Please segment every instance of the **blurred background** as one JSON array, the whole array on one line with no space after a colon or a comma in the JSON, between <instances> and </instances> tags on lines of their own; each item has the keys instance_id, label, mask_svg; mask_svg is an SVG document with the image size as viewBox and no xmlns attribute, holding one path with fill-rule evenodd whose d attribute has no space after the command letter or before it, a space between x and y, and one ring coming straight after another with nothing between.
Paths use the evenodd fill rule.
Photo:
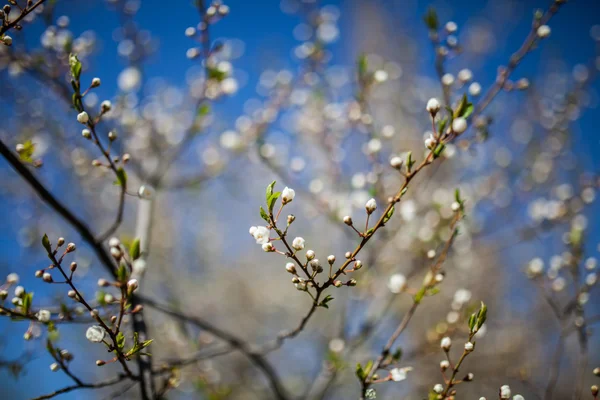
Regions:
<instances>
[{"instance_id":1,"label":"blurred background","mask_svg":"<svg viewBox=\"0 0 600 400\"><path fill-rule=\"evenodd\" d=\"M443 98L441 76L450 73L454 80L446 88L453 104L465 93L476 104L529 33L535 11L552 4L543 0L512 1L312 0L228 1L229 13L209 25L209 42L215 51L207 70L197 29L201 16L193 1L126 0L50 1L13 36L13 46L0 48L0 139L12 148L29 140L36 146L31 158L43 164L32 170L48 189L99 234L115 221L120 193L111 170L91 166L101 155L92 142L84 139L70 103L68 54L75 51L83 63L83 86L98 76L103 82L83 99L87 109L98 110L102 101L111 99L112 109L98 126L103 138L113 129L119 137L111 146L116 155L130 153L124 220L115 235L125 242L144 234L147 254L142 295L204 320L259 347L297 325L312 302L292 285L283 257L263 252L248 233L249 226L262 224L258 211L270 181L296 189L297 197L285 210L297 216L289 235L302 236L322 261L331 253L340 259L359 242L341 219L350 214L360 227L365 221L364 204L372 196L382 205L400 186L403 178L389 164L390 157L412 151L418 162L424 157L423 141L432 125L424 107L430 97ZM366 267L352 275L359 285L331 290L330 309L320 308L300 334L267 355L288 392L298 399L358 399L359 387L354 371L356 363L375 358L412 303L409 293L393 293L388 286L391 275L404 274L410 287L419 288L428 267L427 251L440 249L447 237L454 191L459 187L467 205L467 218L444 266L446 277L437 295L426 298L398 344L404 352L399 365L413 367L406 380L376 385L378 398L422 399L440 378L440 338L450 335L457 344L451 354L457 359L468 333L466 319L482 300L489 306L488 320L463 371L475 373L475 381L459 386L457 398L497 398L498 387L505 384L528 399L590 398L588 386L599 383L591 371L600 365L597 326L600 305L595 287L600 230L596 225L600 141L597 134L600 51L600 3L576 0L563 6L549 24L553 32L529 53L476 125L446 149L441 159L418 176L397 208L395 217L359 255ZM93 253L70 226L46 206L4 160L0 160L0 274L19 273L21 286L35 293L35 308L69 302L63 285L46 285L33 274L48 265L40 240L43 234L77 243L77 284L92 298L98 298L96 280L108 277ZM72 383L63 373L50 371L43 326L34 328L34 340L22 340L29 323L0 318L0 398L26 400ZM168 399L269 399L273 396L261 372L241 354L235 352L182 367ZM154 365L219 348L219 338L146 307ZM93 382L119 373L119 365L96 368L94 361L106 355L102 348L85 340L86 324L60 324L57 344L76 355L71 365L85 381ZM138 390L125 385L93 391L74 391L61 398L138 398ZM429 7L436 9L442 33L448 21L455 21L458 30L440 34L436 45L423 19ZM366 89L357 82L357 59L365 54L371 83ZM559 320L550 304L557 304L566 314ZM443 51L442 74L435 67Z\"/></svg>"}]
</instances>

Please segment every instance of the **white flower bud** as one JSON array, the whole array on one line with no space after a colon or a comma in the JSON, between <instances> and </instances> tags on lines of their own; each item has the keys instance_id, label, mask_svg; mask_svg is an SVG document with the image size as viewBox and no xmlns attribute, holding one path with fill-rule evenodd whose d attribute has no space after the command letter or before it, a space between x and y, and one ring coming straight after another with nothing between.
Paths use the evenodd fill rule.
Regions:
<instances>
[{"instance_id":1,"label":"white flower bud","mask_svg":"<svg viewBox=\"0 0 600 400\"><path fill-rule=\"evenodd\" d=\"M450 367L450 364L448 360L442 360L440 363L440 369L444 371Z\"/></svg>"},{"instance_id":2,"label":"white flower bud","mask_svg":"<svg viewBox=\"0 0 600 400\"><path fill-rule=\"evenodd\" d=\"M111 110L112 106L112 105L111 101L107 100L106 100L101 103L101 110L104 114L105 113Z\"/></svg>"},{"instance_id":3,"label":"white flower bud","mask_svg":"<svg viewBox=\"0 0 600 400\"><path fill-rule=\"evenodd\" d=\"M363 265L361 260L356 260L354 264L354 269L357 270L361 269Z\"/></svg>"},{"instance_id":4,"label":"white flower bud","mask_svg":"<svg viewBox=\"0 0 600 400\"><path fill-rule=\"evenodd\" d=\"M407 377L407 372L412 370L412 367L405 367L403 368L393 368L390 372L390 378L395 382L399 382L405 380Z\"/></svg>"},{"instance_id":5,"label":"white flower bud","mask_svg":"<svg viewBox=\"0 0 600 400\"><path fill-rule=\"evenodd\" d=\"M86 129L83 129L81 133L84 138L89 139L91 138L91 131L89 129L85 128Z\"/></svg>"},{"instance_id":6,"label":"white flower bud","mask_svg":"<svg viewBox=\"0 0 600 400\"><path fill-rule=\"evenodd\" d=\"M440 347L446 352L450 350L452 342L450 337L445 337L441 340L440 345Z\"/></svg>"},{"instance_id":7,"label":"white flower bud","mask_svg":"<svg viewBox=\"0 0 600 400\"><path fill-rule=\"evenodd\" d=\"M436 98L431 98L427 103L426 109L430 114L435 115L440 110L441 106L439 102Z\"/></svg>"},{"instance_id":8,"label":"white flower bud","mask_svg":"<svg viewBox=\"0 0 600 400\"><path fill-rule=\"evenodd\" d=\"M72 242L68 244L66 248L66 252L69 253L74 252L76 249L76 245Z\"/></svg>"},{"instance_id":9,"label":"white flower bud","mask_svg":"<svg viewBox=\"0 0 600 400\"><path fill-rule=\"evenodd\" d=\"M15 284L19 282L19 275L16 273L11 273L9 274L8 274L6 279L6 283L11 284Z\"/></svg>"},{"instance_id":10,"label":"white flower bud","mask_svg":"<svg viewBox=\"0 0 600 400\"><path fill-rule=\"evenodd\" d=\"M110 248L110 252L112 256L116 259L120 259L122 257L122 253L120 249L115 247L111 247L113 248Z\"/></svg>"},{"instance_id":11,"label":"white flower bud","mask_svg":"<svg viewBox=\"0 0 600 400\"><path fill-rule=\"evenodd\" d=\"M514 396L513 395L513 400L525 400L525 399L522 395L518 394Z\"/></svg>"},{"instance_id":12,"label":"white flower bud","mask_svg":"<svg viewBox=\"0 0 600 400\"><path fill-rule=\"evenodd\" d=\"M108 137L110 141L115 141L117 138L117 134L116 132L111 130L110 132L109 130Z\"/></svg>"},{"instance_id":13,"label":"white flower bud","mask_svg":"<svg viewBox=\"0 0 600 400\"><path fill-rule=\"evenodd\" d=\"M263 245L269 242L270 230L267 228L263 226L258 226L253 232L252 234L257 244L259 244Z\"/></svg>"},{"instance_id":14,"label":"white flower bud","mask_svg":"<svg viewBox=\"0 0 600 400\"><path fill-rule=\"evenodd\" d=\"M96 77L95 76L92 80L91 87L97 87L101 85L101 81L100 78Z\"/></svg>"},{"instance_id":15,"label":"white flower bud","mask_svg":"<svg viewBox=\"0 0 600 400\"><path fill-rule=\"evenodd\" d=\"M139 188L138 192L138 196L143 199L150 199L153 197L154 193L154 190L149 186L143 185Z\"/></svg>"},{"instance_id":16,"label":"white flower bud","mask_svg":"<svg viewBox=\"0 0 600 400\"><path fill-rule=\"evenodd\" d=\"M14 291L14 295L17 297L22 297L24 293L25 295L25 290L23 286L17 286Z\"/></svg>"},{"instance_id":17,"label":"white flower bud","mask_svg":"<svg viewBox=\"0 0 600 400\"><path fill-rule=\"evenodd\" d=\"M5 35L2 39L5 45L7 46L11 46L12 44L12 37Z\"/></svg>"},{"instance_id":18,"label":"white flower bud","mask_svg":"<svg viewBox=\"0 0 600 400\"><path fill-rule=\"evenodd\" d=\"M262 244L262 249L266 252L270 252L274 251L273 244L271 242L267 242L267 243Z\"/></svg>"},{"instance_id":19,"label":"white flower bud","mask_svg":"<svg viewBox=\"0 0 600 400\"><path fill-rule=\"evenodd\" d=\"M193 27L187 27L185 31L185 36L189 37L193 37L196 33L196 29Z\"/></svg>"},{"instance_id":20,"label":"white flower bud","mask_svg":"<svg viewBox=\"0 0 600 400\"><path fill-rule=\"evenodd\" d=\"M427 149L431 150L434 148L435 144L435 138L431 133L427 139L425 139L424 144Z\"/></svg>"},{"instance_id":21,"label":"white flower bud","mask_svg":"<svg viewBox=\"0 0 600 400\"><path fill-rule=\"evenodd\" d=\"M313 259L314 259L315 255L315 252L312 250L308 250L306 253L306 257L309 261Z\"/></svg>"},{"instance_id":22,"label":"white flower bud","mask_svg":"<svg viewBox=\"0 0 600 400\"><path fill-rule=\"evenodd\" d=\"M43 309L37 313L37 318L39 322L45 323L49 322L51 318L51 312L47 310Z\"/></svg>"},{"instance_id":23,"label":"white flower bud","mask_svg":"<svg viewBox=\"0 0 600 400\"><path fill-rule=\"evenodd\" d=\"M457 31L457 24L453 21L448 21L445 25L445 30L449 33L453 33Z\"/></svg>"},{"instance_id":24,"label":"white flower bud","mask_svg":"<svg viewBox=\"0 0 600 400\"><path fill-rule=\"evenodd\" d=\"M292 243L292 248L299 251L299 250L303 250L305 246L305 239L301 237L295 237Z\"/></svg>"},{"instance_id":25,"label":"white flower bud","mask_svg":"<svg viewBox=\"0 0 600 400\"><path fill-rule=\"evenodd\" d=\"M336 257L333 255L329 255L327 258L328 263L331 265L333 265L335 263Z\"/></svg>"},{"instance_id":26,"label":"white flower bud","mask_svg":"<svg viewBox=\"0 0 600 400\"><path fill-rule=\"evenodd\" d=\"M365 207L367 214L371 214L372 213L376 210L377 206L376 201L374 198L372 198L366 202Z\"/></svg>"},{"instance_id":27,"label":"white flower bud","mask_svg":"<svg viewBox=\"0 0 600 400\"><path fill-rule=\"evenodd\" d=\"M406 284L406 277L402 274L393 274L390 278L388 284L389 291L395 294L399 293L405 288Z\"/></svg>"},{"instance_id":28,"label":"white flower bud","mask_svg":"<svg viewBox=\"0 0 600 400\"><path fill-rule=\"evenodd\" d=\"M474 347L473 343L471 342L466 342L464 347L466 351L471 352L469 351L473 351Z\"/></svg>"},{"instance_id":29,"label":"white flower bud","mask_svg":"<svg viewBox=\"0 0 600 400\"><path fill-rule=\"evenodd\" d=\"M511 396L511 390L509 386L510 385L503 385L500 389L500 398L504 400L507 399L509 399Z\"/></svg>"},{"instance_id":30,"label":"white flower bud","mask_svg":"<svg viewBox=\"0 0 600 400\"><path fill-rule=\"evenodd\" d=\"M130 295L137 289L139 284L138 283L137 279L130 279L127 283L127 293Z\"/></svg>"},{"instance_id":31,"label":"white flower bud","mask_svg":"<svg viewBox=\"0 0 600 400\"><path fill-rule=\"evenodd\" d=\"M434 384L433 390L435 393L440 394L443 392L444 388L441 384L436 384L435 386Z\"/></svg>"},{"instance_id":32,"label":"white flower bud","mask_svg":"<svg viewBox=\"0 0 600 400\"><path fill-rule=\"evenodd\" d=\"M537 36L542 39L545 38L546 38L550 35L551 31L550 27L547 25L541 25L537 30Z\"/></svg>"},{"instance_id":33,"label":"white flower bud","mask_svg":"<svg viewBox=\"0 0 600 400\"><path fill-rule=\"evenodd\" d=\"M103 328L99 326L92 326L87 329L86 334L86 338L90 341L94 343L101 343L105 336L105 332Z\"/></svg>"},{"instance_id":34,"label":"white flower bud","mask_svg":"<svg viewBox=\"0 0 600 400\"><path fill-rule=\"evenodd\" d=\"M53 372L55 372L59 370L60 368L59 364L55 362L50 365L50 370Z\"/></svg>"},{"instance_id":35,"label":"white flower bud","mask_svg":"<svg viewBox=\"0 0 600 400\"><path fill-rule=\"evenodd\" d=\"M459 80L460 81L464 83L468 82L471 80L472 80L473 75L471 70L469 69L461 69L457 75L457 76Z\"/></svg>"},{"instance_id":36,"label":"white flower bud","mask_svg":"<svg viewBox=\"0 0 600 400\"><path fill-rule=\"evenodd\" d=\"M456 211L455 212L459 210L460 208L460 203L459 203L455 201L454 201L451 206L452 211Z\"/></svg>"},{"instance_id":37,"label":"white flower bud","mask_svg":"<svg viewBox=\"0 0 600 400\"><path fill-rule=\"evenodd\" d=\"M86 113L88 112L83 111L77 115L77 121L83 124L87 124L89 120L89 115Z\"/></svg>"},{"instance_id":38,"label":"white flower bud","mask_svg":"<svg viewBox=\"0 0 600 400\"><path fill-rule=\"evenodd\" d=\"M346 225L350 225L349 226L353 224L352 218L349 216L344 216L343 221Z\"/></svg>"},{"instance_id":39,"label":"white flower bud","mask_svg":"<svg viewBox=\"0 0 600 400\"><path fill-rule=\"evenodd\" d=\"M391 166L396 169L400 169L401 168L403 164L403 160L401 157L395 156L391 158L390 163Z\"/></svg>"},{"instance_id":40,"label":"white flower bud","mask_svg":"<svg viewBox=\"0 0 600 400\"><path fill-rule=\"evenodd\" d=\"M467 122L465 118L460 117L455 119L454 119L452 123L452 129L455 133L460 134L466 131L467 127Z\"/></svg>"},{"instance_id":41,"label":"white flower bud","mask_svg":"<svg viewBox=\"0 0 600 400\"><path fill-rule=\"evenodd\" d=\"M119 239L115 237L114 237L109 240L109 246L112 247L119 247L121 243Z\"/></svg>"},{"instance_id":42,"label":"white flower bud","mask_svg":"<svg viewBox=\"0 0 600 400\"><path fill-rule=\"evenodd\" d=\"M454 82L454 77L452 74L448 73L447 73L443 75L441 79L442 84L446 86L451 86Z\"/></svg>"},{"instance_id":43,"label":"white flower bud","mask_svg":"<svg viewBox=\"0 0 600 400\"><path fill-rule=\"evenodd\" d=\"M42 278L44 281L49 283L53 281L51 274L47 272L45 272L42 277Z\"/></svg>"},{"instance_id":44,"label":"white flower bud","mask_svg":"<svg viewBox=\"0 0 600 400\"><path fill-rule=\"evenodd\" d=\"M477 82L473 82L469 87L469 94L472 96L479 96L481 92L481 85Z\"/></svg>"},{"instance_id":45,"label":"white flower bud","mask_svg":"<svg viewBox=\"0 0 600 400\"><path fill-rule=\"evenodd\" d=\"M292 274L296 274L296 269L294 264L290 262L286 264L286 271Z\"/></svg>"},{"instance_id":46,"label":"white flower bud","mask_svg":"<svg viewBox=\"0 0 600 400\"><path fill-rule=\"evenodd\" d=\"M282 196L281 194L283 204L286 204L292 201L294 201L293 200L295 196L295 192L294 190L287 187L285 187L282 192Z\"/></svg>"}]
</instances>

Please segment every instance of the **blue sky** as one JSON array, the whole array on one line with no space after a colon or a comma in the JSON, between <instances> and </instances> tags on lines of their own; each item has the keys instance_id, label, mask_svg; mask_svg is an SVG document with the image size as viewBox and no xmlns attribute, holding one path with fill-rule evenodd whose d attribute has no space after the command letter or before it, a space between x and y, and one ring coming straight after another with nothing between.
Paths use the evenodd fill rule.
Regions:
<instances>
[{"instance_id":1,"label":"blue sky","mask_svg":"<svg viewBox=\"0 0 600 400\"><path fill-rule=\"evenodd\" d=\"M281 13L278 0L258 1L235 0L226 3L231 7L231 14L212 28L212 38L240 38L245 44L245 53L236 63L248 74L248 84L240 90L237 96L226 101L233 117L239 114L246 99L255 96L255 85L259 75L265 68L295 68L291 50L298 43L292 36L293 27L301 20L298 16ZM185 52L193 44L183 33L186 27L197 25L198 15L190 1L168 2L161 0L143 0L141 10L135 19L141 27L150 30L160 41L159 49L144 69L148 76L161 76L171 84L183 86L185 73L193 62L185 58ZM594 44L589 35L590 27L600 22L600 1L573 1L566 5L552 21L552 37L547 41L548 49L532 53L517 71L516 76L529 76L537 72L549 54L563 59L570 66L588 61L594 52ZM90 71L90 76L101 75L103 82L98 94L110 97L116 90L116 77L125 65L116 55L116 43L111 39L112 31L120 24L115 13L106 9L105 1L58 1L58 15L65 14L71 16L71 30L77 34L87 29L94 29L103 43L100 52L92 58L94 65ZM450 17L461 27L474 16L490 17L488 3L463 0L430 3L399 0L372 0L388 10L387 19L401 21L396 27L399 31L412 34L424 50L421 54L423 71L434 77L433 57L421 17L429 4L450 11L440 16L442 20ZM523 14L506 33L506 42L502 43L498 51L486 59L477 72L477 79L485 89L495 80L496 66L506 63L511 53L516 50L529 30L531 11L537 7L547 7L548 1L519 1ZM28 373L18 381L5 379L0 393L23 389L15 399L47 392L70 382L62 373L49 374L49 357L38 352L39 357L28 365ZM358 54L369 49L358 48L345 38L358 19L348 17L367 0L326 1L339 7L341 11L340 28L342 37L333 48L334 63L352 65ZM595 155L600 149L600 137L596 134L598 114L596 110L588 110L581 120L575 146L577 155L583 159L591 172L598 172L600 162ZM0 234L0 248L2 252L0 271L9 270L10 266L39 264L45 261L27 255L16 247L16 241L5 234ZM17 356L24 349L20 334L5 339L0 344L8 346L3 353L8 358ZM10 234L14 236L18 219L10 208L10 202L1 197L0 217L12 222ZM460 58L449 62L449 71L456 72L463 67ZM28 37L35 38L40 31L38 27L26 28ZM0 160L0 172L13 174L4 162ZM83 398L81 394L70 394L62 398L67 399ZM0 330L8 329L5 321L0 321ZM597 241L600 232L591 232ZM19 333L18 329L11 328L10 332ZM3 72L0 79L7 79Z\"/></svg>"}]
</instances>

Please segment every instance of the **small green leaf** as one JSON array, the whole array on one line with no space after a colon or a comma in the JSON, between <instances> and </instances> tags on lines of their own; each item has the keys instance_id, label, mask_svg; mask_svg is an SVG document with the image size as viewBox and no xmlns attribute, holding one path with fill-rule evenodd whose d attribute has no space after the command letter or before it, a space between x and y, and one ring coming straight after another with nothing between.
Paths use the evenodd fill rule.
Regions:
<instances>
[{"instance_id":1,"label":"small green leaf","mask_svg":"<svg viewBox=\"0 0 600 400\"><path fill-rule=\"evenodd\" d=\"M121 351L123 350L125 345L126 339L123 333L124 332L119 332L119 333L116 338L117 346L120 352Z\"/></svg>"},{"instance_id":2,"label":"small green leaf","mask_svg":"<svg viewBox=\"0 0 600 400\"><path fill-rule=\"evenodd\" d=\"M31 140L27 140L21 145L23 145L23 149L18 153L19 155L20 160L25 163L32 163L33 161L33 154L35 150L35 145Z\"/></svg>"},{"instance_id":3,"label":"small green leaf","mask_svg":"<svg viewBox=\"0 0 600 400\"><path fill-rule=\"evenodd\" d=\"M392 206L388 212L386 214L383 219L383 223L387 223L390 220L394 213L395 207L393 204Z\"/></svg>"},{"instance_id":4,"label":"small green leaf","mask_svg":"<svg viewBox=\"0 0 600 400\"><path fill-rule=\"evenodd\" d=\"M369 229L365 234L365 236L369 236L373 234L375 230L375 227L373 227Z\"/></svg>"},{"instance_id":5,"label":"small green leaf","mask_svg":"<svg viewBox=\"0 0 600 400\"><path fill-rule=\"evenodd\" d=\"M276 183L276 181L274 181L268 185L266 189L266 195L265 199L268 204L269 200L273 194L273 190L274 186Z\"/></svg>"},{"instance_id":6,"label":"small green leaf","mask_svg":"<svg viewBox=\"0 0 600 400\"><path fill-rule=\"evenodd\" d=\"M403 349L399 347L392 355L392 359L396 362L397 362L401 359L403 351L401 350Z\"/></svg>"},{"instance_id":7,"label":"small green leaf","mask_svg":"<svg viewBox=\"0 0 600 400\"><path fill-rule=\"evenodd\" d=\"M42 240L42 244L48 254L51 254L52 252L51 245L48 237L47 234L44 234Z\"/></svg>"},{"instance_id":8,"label":"small green leaf","mask_svg":"<svg viewBox=\"0 0 600 400\"><path fill-rule=\"evenodd\" d=\"M100 306L105 306L106 304L105 298L106 292L105 292L102 290L98 290L96 293L96 300Z\"/></svg>"},{"instance_id":9,"label":"small green leaf","mask_svg":"<svg viewBox=\"0 0 600 400\"><path fill-rule=\"evenodd\" d=\"M78 58L76 54L70 54L69 58L70 72L74 79L78 81L80 78L82 67L82 65Z\"/></svg>"},{"instance_id":10,"label":"small green leaf","mask_svg":"<svg viewBox=\"0 0 600 400\"><path fill-rule=\"evenodd\" d=\"M446 147L444 143L439 143L434 150L433 154L434 156L434 158L438 158L441 155L445 148Z\"/></svg>"},{"instance_id":11,"label":"small green leaf","mask_svg":"<svg viewBox=\"0 0 600 400\"><path fill-rule=\"evenodd\" d=\"M364 79L367 73L368 69L368 60L366 54L362 54L358 56L357 65L358 75L360 79Z\"/></svg>"},{"instance_id":12,"label":"small green leaf","mask_svg":"<svg viewBox=\"0 0 600 400\"><path fill-rule=\"evenodd\" d=\"M129 274L129 273L126 266L123 264L121 264L118 269L117 272L117 277L118 281L122 282L126 282L128 280Z\"/></svg>"},{"instance_id":13,"label":"small green leaf","mask_svg":"<svg viewBox=\"0 0 600 400\"><path fill-rule=\"evenodd\" d=\"M129 254L130 252L130 257L134 260L138 259L140 256L140 238L135 238L130 247Z\"/></svg>"},{"instance_id":14,"label":"small green leaf","mask_svg":"<svg viewBox=\"0 0 600 400\"><path fill-rule=\"evenodd\" d=\"M356 367L355 372L360 381L364 381L365 377L365 373L360 363L357 363Z\"/></svg>"},{"instance_id":15,"label":"small green leaf","mask_svg":"<svg viewBox=\"0 0 600 400\"><path fill-rule=\"evenodd\" d=\"M437 31L439 28L439 20L437 14L437 13L433 7L429 7L426 13L423 18L426 25L431 31Z\"/></svg>"},{"instance_id":16,"label":"small green leaf","mask_svg":"<svg viewBox=\"0 0 600 400\"><path fill-rule=\"evenodd\" d=\"M266 212L263 208L264 207L260 206L260 214L261 218L267 222L268 223L270 223L269 215Z\"/></svg>"},{"instance_id":17,"label":"small green leaf","mask_svg":"<svg viewBox=\"0 0 600 400\"><path fill-rule=\"evenodd\" d=\"M421 302L426 293L427 288L424 286L417 292L414 297L414 302L418 304L419 303Z\"/></svg>"},{"instance_id":18,"label":"small green leaf","mask_svg":"<svg viewBox=\"0 0 600 400\"><path fill-rule=\"evenodd\" d=\"M281 192L274 192L267 201L267 204L269 212L272 212L273 208L278 197L279 198L281 194Z\"/></svg>"},{"instance_id":19,"label":"small green leaf","mask_svg":"<svg viewBox=\"0 0 600 400\"><path fill-rule=\"evenodd\" d=\"M208 103L204 103L198 108L197 115L199 117L203 117L209 114L210 110L210 106Z\"/></svg>"},{"instance_id":20,"label":"small green leaf","mask_svg":"<svg viewBox=\"0 0 600 400\"><path fill-rule=\"evenodd\" d=\"M32 293L27 293L23 295L22 302L22 306L23 314L28 315L32 304L33 298L33 293L31 292Z\"/></svg>"},{"instance_id":21,"label":"small green leaf","mask_svg":"<svg viewBox=\"0 0 600 400\"><path fill-rule=\"evenodd\" d=\"M331 295L327 295L321 302L318 306L329 309L328 303L334 299Z\"/></svg>"},{"instance_id":22,"label":"small green leaf","mask_svg":"<svg viewBox=\"0 0 600 400\"><path fill-rule=\"evenodd\" d=\"M127 175L125 171L122 167L121 167L116 170L117 179L114 183L114 185L121 186L126 186L127 180Z\"/></svg>"}]
</instances>

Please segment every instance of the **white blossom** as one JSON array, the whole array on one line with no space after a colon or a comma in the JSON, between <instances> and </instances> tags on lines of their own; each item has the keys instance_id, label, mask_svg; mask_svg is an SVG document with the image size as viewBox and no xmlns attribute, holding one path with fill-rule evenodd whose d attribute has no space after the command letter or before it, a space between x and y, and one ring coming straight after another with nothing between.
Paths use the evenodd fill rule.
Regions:
<instances>
[{"instance_id":1,"label":"white blossom","mask_svg":"<svg viewBox=\"0 0 600 400\"><path fill-rule=\"evenodd\" d=\"M466 351L470 351L469 352L473 350L474 348L474 346L472 342L466 342L464 347Z\"/></svg>"},{"instance_id":2,"label":"white blossom","mask_svg":"<svg viewBox=\"0 0 600 400\"><path fill-rule=\"evenodd\" d=\"M286 204L292 201L294 201L293 200L295 196L295 191L292 189L288 187L285 187L282 192L282 200L283 204Z\"/></svg>"},{"instance_id":3,"label":"white blossom","mask_svg":"<svg viewBox=\"0 0 600 400\"><path fill-rule=\"evenodd\" d=\"M550 27L547 25L541 25L537 30L537 36L540 38L546 38L550 35L551 31Z\"/></svg>"},{"instance_id":4,"label":"white blossom","mask_svg":"<svg viewBox=\"0 0 600 400\"><path fill-rule=\"evenodd\" d=\"M460 134L466 131L467 127L467 122L465 118L460 117L455 119L454 119L452 123L452 129L455 133Z\"/></svg>"},{"instance_id":5,"label":"white blossom","mask_svg":"<svg viewBox=\"0 0 600 400\"><path fill-rule=\"evenodd\" d=\"M19 282L19 275L16 273L10 273L7 275L6 282L9 284L15 284Z\"/></svg>"},{"instance_id":6,"label":"white blossom","mask_svg":"<svg viewBox=\"0 0 600 400\"><path fill-rule=\"evenodd\" d=\"M51 317L51 312L47 310L43 309L37 313L37 320L43 323L49 322Z\"/></svg>"},{"instance_id":7,"label":"white blossom","mask_svg":"<svg viewBox=\"0 0 600 400\"><path fill-rule=\"evenodd\" d=\"M292 243L292 247L296 250L300 250L304 249L305 245L305 239L301 237L295 237Z\"/></svg>"},{"instance_id":8,"label":"white blossom","mask_svg":"<svg viewBox=\"0 0 600 400\"><path fill-rule=\"evenodd\" d=\"M509 399L511 396L511 390L509 386L510 385L502 385L500 389L500 398L504 400L505 399Z\"/></svg>"},{"instance_id":9,"label":"white blossom","mask_svg":"<svg viewBox=\"0 0 600 400\"><path fill-rule=\"evenodd\" d=\"M83 111L77 115L77 121L83 124L87 124L89 120L89 115L84 111Z\"/></svg>"},{"instance_id":10,"label":"white blossom","mask_svg":"<svg viewBox=\"0 0 600 400\"><path fill-rule=\"evenodd\" d=\"M372 198L366 202L365 207L366 210L368 214L369 214L373 213L376 209L377 207L376 200L373 198Z\"/></svg>"},{"instance_id":11,"label":"white blossom","mask_svg":"<svg viewBox=\"0 0 600 400\"><path fill-rule=\"evenodd\" d=\"M440 345L440 346L443 350L448 351L451 347L452 342L450 337L445 337L441 340Z\"/></svg>"},{"instance_id":12,"label":"white blossom","mask_svg":"<svg viewBox=\"0 0 600 400\"><path fill-rule=\"evenodd\" d=\"M267 243L262 244L262 249L266 252L270 252L274 250L273 245L271 242L267 242Z\"/></svg>"},{"instance_id":13,"label":"white blossom","mask_svg":"<svg viewBox=\"0 0 600 400\"><path fill-rule=\"evenodd\" d=\"M257 244L261 244L262 245L269 242L269 237L270 233L269 229L263 226L258 226L253 232L252 234Z\"/></svg>"},{"instance_id":14,"label":"white blossom","mask_svg":"<svg viewBox=\"0 0 600 400\"><path fill-rule=\"evenodd\" d=\"M424 142L424 144L426 148L431 150L435 144L435 138L432 133L431 135L430 133L429 137L426 138Z\"/></svg>"},{"instance_id":15,"label":"white blossom","mask_svg":"<svg viewBox=\"0 0 600 400\"><path fill-rule=\"evenodd\" d=\"M407 376L407 372L411 371L413 367L405 367L403 368L393 368L390 372L391 379L395 382L399 382L405 380Z\"/></svg>"},{"instance_id":16,"label":"white blossom","mask_svg":"<svg viewBox=\"0 0 600 400\"><path fill-rule=\"evenodd\" d=\"M430 113L434 115L440 110L441 106L439 102L436 98L430 98L427 103L426 110Z\"/></svg>"},{"instance_id":17,"label":"white blossom","mask_svg":"<svg viewBox=\"0 0 600 400\"><path fill-rule=\"evenodd\" d=\"M472 96L479 96L479 95L481 92L481 86L478 82L474 82L469 85L469 94Z\"/></svg>"},{"instance_id":18,"label":"white blossom","mask_svg":"<svg viewBox=\"0 0 600 400\"><path fill-rule=\"evenodd\" d=\"M449 21L445 24L445 28L448 33L452 33L456 32L457 28L457 24L453 21Z\"/></svg>"},{"instance_id":19,"label":"white blossom","mask_svg":"<svg viewBox=\"0 0 600 400\"><path fill-rule=\"evenodd\" d=\"M443 385L438 383L439 384L434 385L433 390L435 393L440 394L442 393L444 389Z\"/></svg>"},{"instance_id":20,"label":"white blossom","mask_svg":"<svg viewBox=\"0 0 600 400\"><path fill-rule=\"evenodd\" d=\"M86 338L90 341L95 343L99 343L102 342L105 336L105 332L103 328L99 326L95 325L97 326L92 326L87 329L86 334Z\"/></svg>"},{"instance_id":21,"label":"white blossom","mask_svg":"<svg viewBox=\"0 0 600 400\"><path fill-rule=\"evenodd\" d=\"M406 284L406 277L402 274L397 273L399 274L393 274L390 278L388 283L388 287L391 292L396 294L401 292L404 288Z\"/></svg>"},{"instance_id":22,"label":"white blossom","mask_svg":"<svg viewBox=\"0 0 600 400\"><path fill-rule=\"evenodd\" d=\"M514 396L513 395L513 400L525 400L525 399L522 395L518 394Z\"/></svg>"},{"instance_id":23,"label":"white blossom","mask_svg":"<svg viewBox=\"0 0 600 400\"><path fill-rule=\"evenodd\" d=\"M466 68L461 70L460 70L457 76L460 81L464 83L468 82L471 80L472 80L473 75L471 70Z\"/></svg>"}]
</instances>

